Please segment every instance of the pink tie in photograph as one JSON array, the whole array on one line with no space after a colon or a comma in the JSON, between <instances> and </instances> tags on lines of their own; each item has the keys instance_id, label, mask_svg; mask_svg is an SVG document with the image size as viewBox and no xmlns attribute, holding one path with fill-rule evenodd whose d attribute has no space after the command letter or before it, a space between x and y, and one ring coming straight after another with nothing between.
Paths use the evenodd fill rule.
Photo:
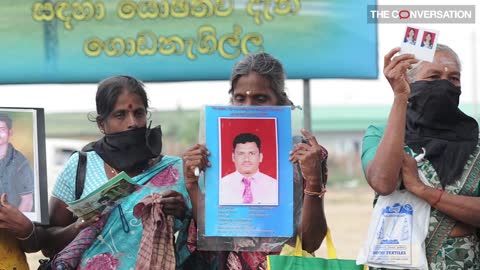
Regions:
<instances>
[{"instance_id":1,"label":"pink tie in photograph","mask_svg":"<svg viewBox=\"0 0 480 270\"><path fill-rule=\"evenodd\" d=\"M242 197L243 197L243 203L252 203L253 201L253 195L251 189L251 181L254 179L251 177L244 177L242 180L242 181L245 186Z\"/></svg>"}]
</instances>

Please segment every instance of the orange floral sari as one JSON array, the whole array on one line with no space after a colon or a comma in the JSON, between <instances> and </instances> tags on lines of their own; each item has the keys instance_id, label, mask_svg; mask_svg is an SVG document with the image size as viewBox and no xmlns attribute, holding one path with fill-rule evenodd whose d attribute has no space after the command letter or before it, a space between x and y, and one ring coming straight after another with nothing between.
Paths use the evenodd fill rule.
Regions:
<instances>
[{"instance_id":1,"label":"orange floral sari","mask_svg":"<svg viewBox=\"0 0 480 270\"><path fill-rule=\"evenodd\" d=\"M0 269L11 270L15 269L16 270L28 270L29 268L26 258L25 253L22 251L16 238L8 233L8 232L4 230L0 230Z\"/></svg>"}]
</instances>

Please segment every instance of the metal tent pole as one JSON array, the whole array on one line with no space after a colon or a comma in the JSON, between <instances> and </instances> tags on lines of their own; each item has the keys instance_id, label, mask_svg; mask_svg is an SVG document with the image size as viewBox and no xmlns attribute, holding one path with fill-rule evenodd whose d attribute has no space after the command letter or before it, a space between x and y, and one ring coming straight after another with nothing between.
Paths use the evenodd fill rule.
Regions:
<instances>
[{"instance_id":1,"label":"metal tent pole","mask_svg":"<svg viewBox=\"0 0 480 270\"><path fill-rule=\"evenodd\" d=\"M477 37L475 32L473 32L472 35L472 45L473 72L474 76L472 83L473 83L472 87L473 91L472 90L473 98L473 117L478 121L479 114L478 113L478 93L477 86L478 88L478 83L480 80L476 75L478 71L477 70L477 64L480 59L479 55L477 55L478 51L477 50L477 43L480 38Z\"/></svg>"},{"instance_id":2,"label":"metal tent pole","mask_svg":"<svg viewBox=\"0 0 480 270\"><path fill-rule=\"evenodd\" d=\"M310 80L308 79L303 79L303 104L304 124L304 128L308 131L312 132L311 119L311 108L310 87Z\"/></svg>"}]
</instances>

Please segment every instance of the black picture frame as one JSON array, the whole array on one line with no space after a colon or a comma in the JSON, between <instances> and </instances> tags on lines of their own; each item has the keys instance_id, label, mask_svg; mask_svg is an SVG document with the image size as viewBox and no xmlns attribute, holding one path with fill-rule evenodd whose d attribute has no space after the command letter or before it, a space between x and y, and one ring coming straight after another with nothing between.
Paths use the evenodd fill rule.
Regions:
<instances>
[{"instance_id":1,"label":"black picture frame","mask_svg":"<svg viewBox=\"0 0 480 270\"><path fill-rule=\"evenodd\" d=\"M4 173L0 175L1 193L6 192L9 203L10 203L21 209L24 215L34 222L42 224L47 224L49 219L48 208L48 198L46 152L45 129L45 114L43 108L27 107L0 107L0 116L6 115L11 119L11 127L7 126L8 132L8 149L9 160L5 160L3 165ZM16 176L8 172L6 168L12 164L17 164L8 170L16 170ZM33 178L33 187L30 186L31 182L27 166L30 167ZM5 149L5 140L0 141L0 148ZM5 120L0 117L0 121L5 131ZM29 206L30 198L32 199L30 209ZM12 182L7 182L16 177ZM17 177L19 175L23 176L21 178ZM33 197L28 197L30 193Z\"/></svg>"}]
</instances>

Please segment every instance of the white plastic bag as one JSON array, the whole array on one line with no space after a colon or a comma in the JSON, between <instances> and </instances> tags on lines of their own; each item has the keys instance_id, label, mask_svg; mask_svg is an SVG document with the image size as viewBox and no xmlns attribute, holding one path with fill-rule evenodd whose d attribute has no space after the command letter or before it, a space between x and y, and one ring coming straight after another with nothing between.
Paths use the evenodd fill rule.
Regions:
<instances>
[{"instance_id":1,"label":"white plastic bag","mask_svg":"<svg viewBox=\"0 0 480 270\"><path fill-rule=\"evenodd\" d=\"M429 218L431 209L429 204L406 190L397 190L386 196L379 196L373 211L366 242L363 245L357 258L357 264L363 264L375 267L381 267L393 269L428 269L425 248L425 241L428 231Z\"/></svg>"}]
</instances>

